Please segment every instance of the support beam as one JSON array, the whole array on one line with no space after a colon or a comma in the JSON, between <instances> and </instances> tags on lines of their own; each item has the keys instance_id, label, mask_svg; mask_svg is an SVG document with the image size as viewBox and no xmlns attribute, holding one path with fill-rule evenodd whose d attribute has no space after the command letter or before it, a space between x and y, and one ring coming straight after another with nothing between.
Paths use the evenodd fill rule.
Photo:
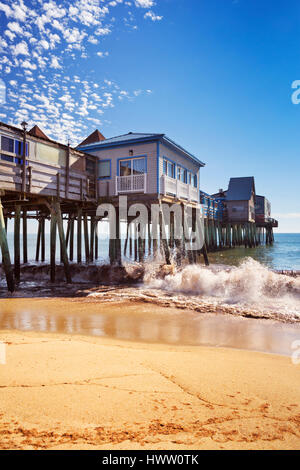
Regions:
<instances>
[{"instance_id":1,"label":"support beam","mask_svg":"<svg viewBox=\"0 0 300 470\"><path fill-rule=\"evenodd\" d=\"M89 246L89 242L88 225L87 216L85 213L83 219L84 233L85 251L85 258L86 264L88 264L90 260Z\"/></svg>"},{"instance_id":2,"label":"support beam","mask_svg":"<svg viewBox=\"0 0 300 470\"><path fill-rule=\"evenodd\" d=\"M23 263L26 264L28 263L28 258L27 241L27 211L25 210L23 210Z\"/></svg>"},{"instance_id":3,"label":"support beam","mask_svg":"<svg viewBox=\"0 0 300 470\"><path fill-rule=\"evenodd\" d=\"M15 207L14 228L14 271L16 283L20 281L20 218L21 208L19 205Z\"/></svg>"},{"instance_id":4,"label":"support beam","mask_svg":"<svg viewBox=\"0 0 300 470\"><path fill-rule=\"evenodd\" d=\"M66 243L63 226L63 222L61 212L60 204L59 202L55 202L54 204L54 208L56 213L56 217L58 229L59 236L60 240L61 254L62 261L64 265L65 274L67 283L71 283L72 281L70 271L69 261L68 259ZM74 224L74 220L73 218L73 222Z\"/></svg>"},{"instance_id":5,"label":"support beam","mask_svg":"<svg viewBox=\"0 0 300 470\"><path fill-rule=\"evenodd\" d=\"M15 284L13 271L11 263L8 245L4 219L3 214L3 207L0 198L0 246L2 254L2 265L5 273L8 290L13 293L15 289Z\"/></svg>"},{"instance_id":6,"label":"support beam","mask_svg":"<svg viewBox=\"0 0 300 470\"><path fill-rule=\"evenodd\" d=\"M80 208L78 208L77 217L77 260L78 264L81 264L82 260L82 209Z\"/></svg>"},{"instance_id":7,"label":"support beam","mask_svg":"<svg viewBox=\"0 0 300 470\"><path fill-rule=\"evenodd\" d=\"M39 260L39 256L41 240L41 230L42 220L40 219L39 218L38 223L37 241L36 244L36 255L35 259L37 263Z\"/></svg>"},{"instance_id":8,"label":"support beam","mask_svg":"<svg viewBox=\"0 0 300 470\"><path fill-rule=\"evenodd\" d=\"M54 212L51 213L50 232L50 279L53 284L55 281L55 266L56 246L56 225L57 225L56 221L56 217Z\"/></svg>"}]
</instances>

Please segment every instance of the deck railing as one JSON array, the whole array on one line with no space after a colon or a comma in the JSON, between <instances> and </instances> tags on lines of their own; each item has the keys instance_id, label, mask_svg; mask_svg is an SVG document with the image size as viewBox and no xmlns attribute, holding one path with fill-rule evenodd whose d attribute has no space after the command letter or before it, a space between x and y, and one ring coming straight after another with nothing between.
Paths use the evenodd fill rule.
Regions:
<instances>
[{"instance_id":1,"label":"deck railing","mask_svg":"<svg viewBox=\"0 0 300 470\"><path fill-rule=\"evenodd\" d=\"M187 201L199 202L199 194L198 189L193 186L189 184L183 183L182 181L163 175L161 178L161 192L165 195L172 195L179 198L189 200Z\"/></svg>"},{"instance_id":2,"label":"deck railing","mask_svg":"<svg viewBox=\"0 0 300 470\"><path fill-rule=\"evenodd\" d=\"M70 169L67 176L66 168L61 166L27 158L26 175L26 192L29 194L34 194L59 197L64 199L79 200L92 199L96 198L96 190L95 177L86 173ZM0 188L12 191L22 192L22 166L13 162L9 162L4 160L0 160Z\"/></svg>"},{"instance_id":3,"label":"deck railing","mask_svg":"<svg viewBox=\"0 0 300 470\"><path fill-rule=\"evenodd\" d=\"M145 193L146 191L147 179L147 174L145 173L146 174L141 174L126 176L117 176L116 179L116 196L120 193L126 193L141 192Z\"/></svg>"}]
</instances>

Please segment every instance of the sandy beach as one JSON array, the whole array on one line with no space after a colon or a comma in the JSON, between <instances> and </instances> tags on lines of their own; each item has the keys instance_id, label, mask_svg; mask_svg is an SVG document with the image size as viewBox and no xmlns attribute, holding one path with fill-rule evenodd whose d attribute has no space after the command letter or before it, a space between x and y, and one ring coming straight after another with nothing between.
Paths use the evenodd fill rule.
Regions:
<instances>
[{"instance_id":1,"label":"sandy beach","mask_svg":"<svg viewBox=\"0 0 300 470\"><path fill-rule=\"evenodd\" d=\"M290 357L236 349L147 343L117 339L60 333L7 330L0 330L0 340L6 343L7 357L6 365L0 365L0 449L300 449L300 366L293 365Z\"/></svg>"}]
</instances>

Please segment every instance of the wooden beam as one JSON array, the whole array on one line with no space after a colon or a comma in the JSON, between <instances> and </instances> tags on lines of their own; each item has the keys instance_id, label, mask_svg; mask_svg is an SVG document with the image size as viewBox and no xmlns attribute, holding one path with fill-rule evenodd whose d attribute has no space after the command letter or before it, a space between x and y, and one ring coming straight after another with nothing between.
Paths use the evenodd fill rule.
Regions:
<instances>
[{"instance_id":1,"label":"wooden beam","mask_svg":"<svg viewBox=\"0 0 300 470\"><path fill-rule=\"evenodd\" d=\"M80 264L82 261L82 208L80 207L78 208L77 217L77 262Z\"/></svg>"},{"instance_id":2,"label":"wooden beam","mask_svg":"<svg viewBox=\"0 0 300 470\"><path fill-rule=\"evenodd\" d=\"M21 209L19 205L15 207L14 228L14 272L16 281L19 282L20 280L20 215Z\"/></svg>"},{"instance_id":3,"label":"wooden beam","mask_svg":"<svg viewBox=\"0 0 300 470\"><path fill-rule=\"evenodd\" d=\"M63 226L63 221L62 219L60 203L57 201L55 202L54 203L54 207L56 214L56 218L58 229L59 236L60 240L61 252L62 261L64 265L65 274L67 283L71 283L72 281L70 271L69 260L68 260L66 243ZM73 225L74 223L74 218L73 220Z\"/></svg>"},{"instance_id":4,"label":"wooden beam","mask_svg":"<svg viewBox=\"0 0 300 470\"><path fill-rule=\"evenodd\" d=\"M28 263L28 258L27 241L27 211L25 210L23 210L23 263L26 264Z\"/></svg>"},{"instance_id":5,"label":"wooden beam","mask_svg":"<svg viewBox=\"0 0 300 470\"><path fill-rule=\"evenodd\" d=\"M50 233L50 279L53 284L55 281L55 266L56 246L56 216L54 212L55 211L51 212Z\"/></svg>"},{"instance_id":6,"label":"wooden beam","mask_svg":"<svg viewBox=\"0 0 300 470\"><path fill-rule=\"evenodd\" d=\"M13 271L11 263L8 245L4 219L3 214L3 207L0 198L0 246L2 254L2 263L6 278L7 286L9 291L14 293L15 288L15 284Z\"/></svg>"}]
</instances>

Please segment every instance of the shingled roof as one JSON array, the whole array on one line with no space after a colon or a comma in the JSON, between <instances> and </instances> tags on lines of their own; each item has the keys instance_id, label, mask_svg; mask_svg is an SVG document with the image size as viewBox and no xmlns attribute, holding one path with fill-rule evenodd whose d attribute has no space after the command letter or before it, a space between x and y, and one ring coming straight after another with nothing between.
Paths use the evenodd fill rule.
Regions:
<instances>
[{"instance_id":1,"label":"shingled roof","mask_svg":"<svg viewBox=\"0 0 300 470\"><path fill-rule=\"evenodd\" d=\"M252 191L253 189L255 194L255 186L254 177L239 177L235 178L230 178L229 186L226 198L228 200L245 201L251 199Z\"/></svg>"},{"instance_id":2,"label":"shingled roof","mask_svg":"<svg viewBox=\"0 0 300 470\"><path fill-rule=\"evenodd\" d=\"M92 133L83 141L77 146L79 147L85 145L87 145L100 142L105 140L105 138L101 132L97 129Z\"/></svg>"},{"instance_id":3,"label":"shingled roof","mask_svg":"<svg viewBox=\"0 0 300 470\"><path fill-rule=\"evenodd\" d=\"M33 136L38 137L45 139L50 140L46 134L36 125L27 133Z\"/></svg>"}]
</instances>

